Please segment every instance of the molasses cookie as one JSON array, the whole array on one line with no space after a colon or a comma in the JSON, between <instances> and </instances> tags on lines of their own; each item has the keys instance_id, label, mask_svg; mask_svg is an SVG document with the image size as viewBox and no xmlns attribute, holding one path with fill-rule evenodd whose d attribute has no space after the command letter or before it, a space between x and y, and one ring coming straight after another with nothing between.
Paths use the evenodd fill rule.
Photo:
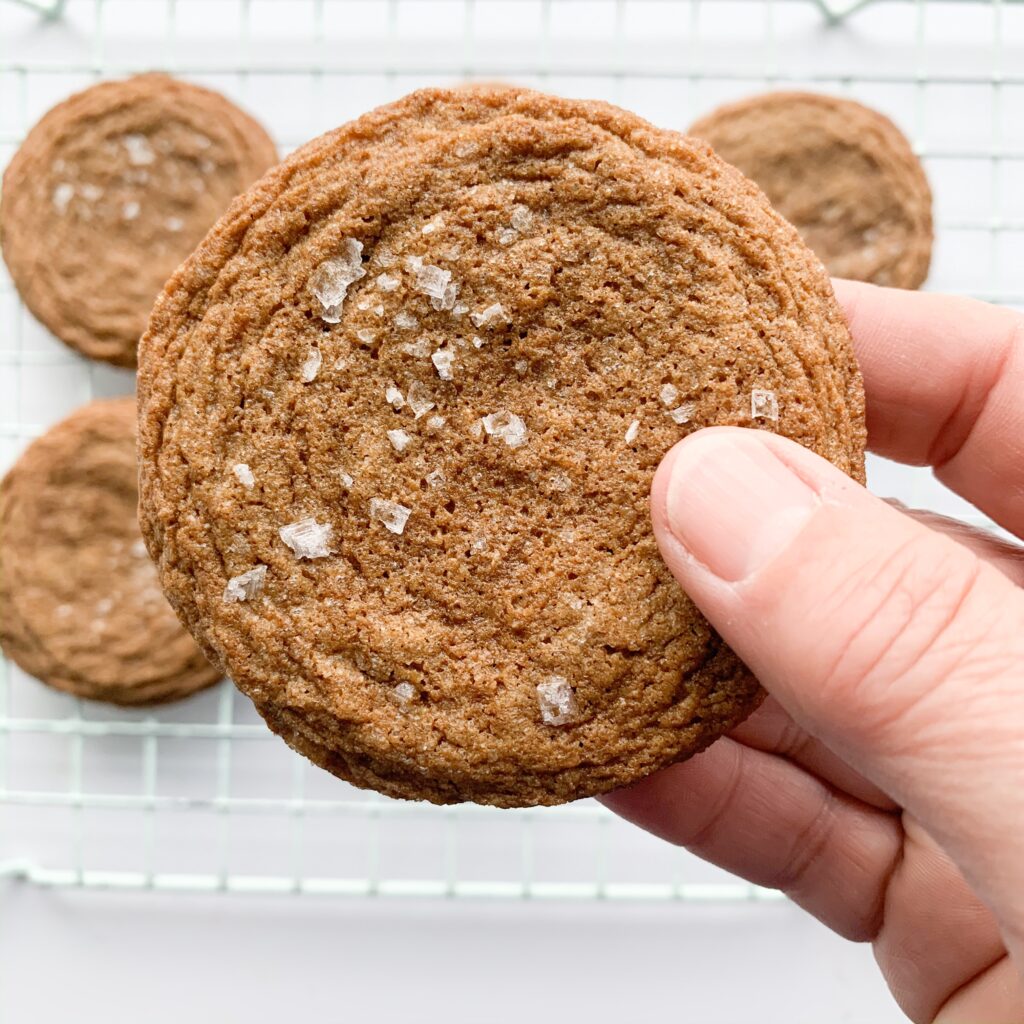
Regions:
<instances>
[{"instance_id":1,"label":"molasses cookie","mask_svg":"<svg viewBox=\"0 0 1024 1024\"><path fill-rule=\"evenodd\" d=\"M127 705L146 704L183 697L212 683L220 677L182 627L160 590L156 569L147 554L138 529L134 399L124 398L90 403L31 444L0 484L0 643L6 655L44 683L79 696Z\"/></svg>"},{"instance_id":2,"label":"molasses cookie","mask_svg":"<svg viewBox=\"0 0 1024 1024\"><path fill-rule=\"evenodd\" d=\"M613 789L700 750L757 706L758 685L677 585L659 556L649 520L648 487L664 453L685 434L708 424L739 424L786 434L863 479L863 393L845 325L823 268L756 187L699 142L656 128L621 109L505 87L417 92L307 144L241 196L166 286L140 347L141 519L168 596L191 631L290 745L343 779L395 796L445 803L468 800L502 806L558 803Z\"/></svg>"},{"instance_id":3,"label":"molasses cookie","mask_svg":"<svg viewBox=\"0 0 1024 1024\"><path fill-rule=\"evenodd\" d=\"M0 209L0 237L9 271L27 306L54 334L86 356L130 367L135 365L137 340L163 283L235 197L277 160L274 145L261 126L219 94L158 73L95 85L54 107L34 126L5 171Z\"/></svg>"},{"instance_id":4,"label":"molasses cookie","mask_svg":"<svg viewBox=\"0 0 1024 1024\"><path fill-rule=\"evenodd\" d=\"M781 92L757 96L719 108L690 126L689 133L709 142L719 155L758 183L775 207L795 226L832 275L903 288L918 288L927 277L933 240L930 188L925 173L908 140L888 118L854 101L811 93Z\"/></svg>"}]
</instances>

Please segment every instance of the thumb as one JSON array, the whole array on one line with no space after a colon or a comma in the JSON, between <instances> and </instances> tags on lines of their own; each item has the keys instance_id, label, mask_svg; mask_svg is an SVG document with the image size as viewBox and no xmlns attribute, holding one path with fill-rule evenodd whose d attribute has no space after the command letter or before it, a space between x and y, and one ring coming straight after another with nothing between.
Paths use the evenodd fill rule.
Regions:
<instances>
[{"instance_id":1,"label":"thumb","mask_svg":"<svg viewBox=\"0 0 1024 1024\"><path fill-rule=\"evenodd\" d=\"M1024 596L1005 576L956 542L889 507L818 456L784 438L751 429L715 428L698 432L677 445L664 459L652 487L652 512L656 537L670 570L719 632L796 720L914 813L959 863L974 885L1006 914L1010 933L1024 929Z\"/></svg>"}]
</instances>

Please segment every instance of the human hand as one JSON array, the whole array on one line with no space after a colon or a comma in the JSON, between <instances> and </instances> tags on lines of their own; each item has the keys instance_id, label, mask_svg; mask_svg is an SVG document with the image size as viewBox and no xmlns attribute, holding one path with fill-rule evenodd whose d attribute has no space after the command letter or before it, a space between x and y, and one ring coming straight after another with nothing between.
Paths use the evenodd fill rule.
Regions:
<instances>
[{"instance_id":1,"label":"human hand","mask_svg":"<svg viewBox=\"0 0 1024 1024\"><path fill-rule=\"evenodd\" d=\"M667 454L652 485L652 516L662 555L681 585L763 683L770 696L753 716L702 754L603 798L609 807L642 827L762 886L778 887L838 933L874 944L876 959L899 1004L914 1021L992 1023L1024 1020L1024 625L1023 551L940 517L907 515L868 493L818 456L779 436L735 428L713 428L693 434ZM975 302L837 281L865 380L870 448L899 462L933 465L938 478L1008 530L1024 538L1024 316Z\"/></svg>"}]
</instances>

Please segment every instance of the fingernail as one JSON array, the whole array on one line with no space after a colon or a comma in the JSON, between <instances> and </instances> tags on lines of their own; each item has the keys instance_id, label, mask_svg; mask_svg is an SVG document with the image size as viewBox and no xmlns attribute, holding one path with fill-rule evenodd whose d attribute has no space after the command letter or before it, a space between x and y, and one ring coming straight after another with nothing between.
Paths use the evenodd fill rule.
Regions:
<instances>
[{"instance_id":1,"label":"fingernail","mask_svg":"<svg viewBox=\"0 0 1024 1024\"><path fill-rule=\"evenodd\" d=\"M674 538L717 577L730 582L742 581L779 555L800 531L819 503L817 494L780 459L755 432L737 431L694 439L680 447L675 454L666 491L667 521Z\"/></svg>"}]
</instances>

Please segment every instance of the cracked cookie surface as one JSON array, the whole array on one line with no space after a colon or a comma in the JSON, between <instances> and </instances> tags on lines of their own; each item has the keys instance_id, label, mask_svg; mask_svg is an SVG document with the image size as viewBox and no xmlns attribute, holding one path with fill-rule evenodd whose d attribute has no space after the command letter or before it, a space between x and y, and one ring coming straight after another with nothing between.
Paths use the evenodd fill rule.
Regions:
<instances>
[{"instance_id":1,"label":"cracked cookie surface","mask_svg":"<svg viewBox=\"0 0 1024 1024\"><path fill-rule=\"evenodd\" d=\"M288 743L342 779L398 797L514 806L557 803L613 789L700 750L757 706L758 685L678 587L659 557L649 520L648 489L659 460L685 433L713 423L774 429L812 448L858 479L863 479L863 395L846 328L822 267L755 187L703 145L607 105L490 86L419 92L306 144L240 198L168 284L140 346L141 518L167 593L192 632Z\"/></svg>"}]
</instances>

